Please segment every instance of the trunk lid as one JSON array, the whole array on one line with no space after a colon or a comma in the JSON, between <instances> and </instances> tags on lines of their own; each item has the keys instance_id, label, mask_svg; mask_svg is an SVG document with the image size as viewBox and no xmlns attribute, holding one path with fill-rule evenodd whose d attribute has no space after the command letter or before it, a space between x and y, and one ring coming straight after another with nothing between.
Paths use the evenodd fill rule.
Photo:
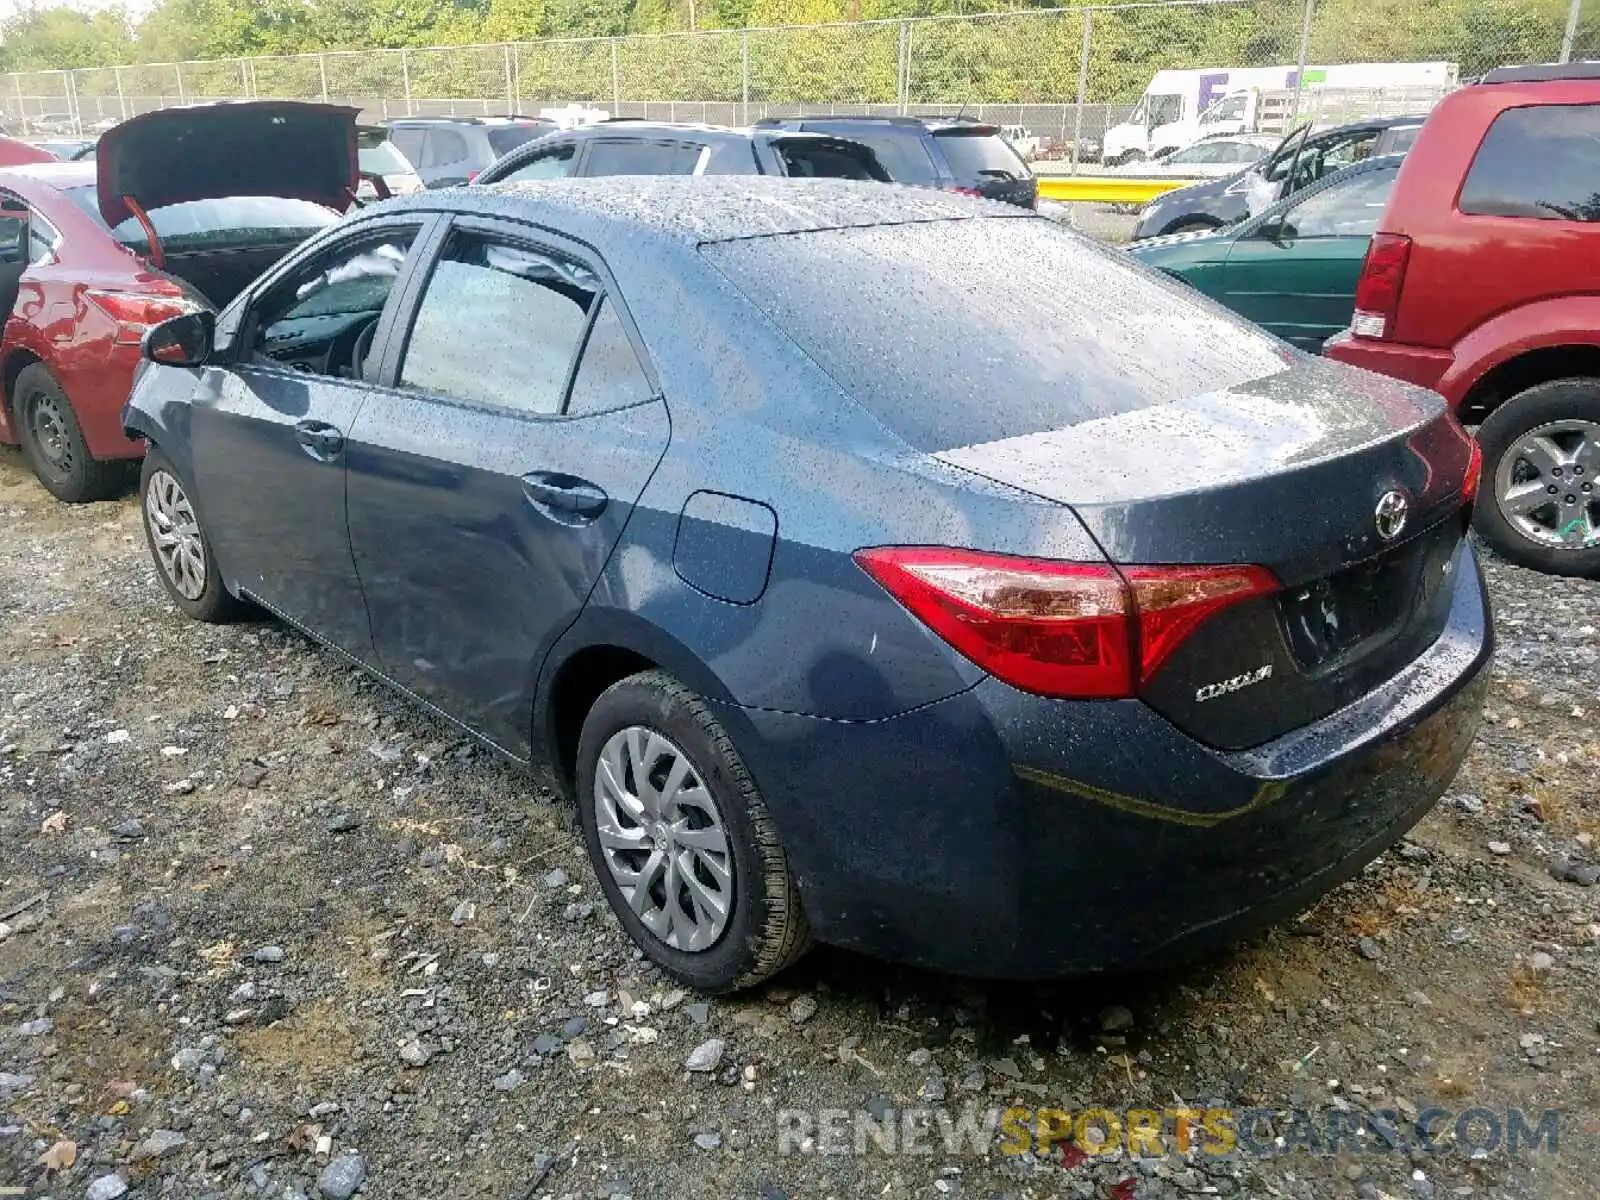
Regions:
<instances>
[{"instance_id":1,"label":"trunk lid","mask_svg":"<svg viewBox=\"0 0 1600 1200\"><path fill-rule=\"evenodd\" d=\"M1082 422L1070 427L941 452L941 461L1072 507L1112 561L1121 564L1252 564L1269 568L1284 586L1278 594L1249 600L1217 614L1185 641L1141 691L1145 700L1193 737L1228 750L1253 746L1327 715L1380 684L1437 638L1447 617L1450 575L1467 524L1461 494L1472 456L1471 442L1435 394L1317 359L1304 359L1290 370L1194 397Z\"/></svg>"},{"instance_id":2,"label":"trunk lid","mask_svg":"<svg viewBox=\"0 0 1600 1200\"><path fill-rule=\"evenodd\" d=\"M127 119L101 135L97 153L97 187L100 212L112 229L135 215L135 207L148 211L178 203L232 196L271 196L305 200L341 211L347 208L358 184L355 108L325 104L287 101L218 102L156 111Z\"/></svg>"}]
</instances>

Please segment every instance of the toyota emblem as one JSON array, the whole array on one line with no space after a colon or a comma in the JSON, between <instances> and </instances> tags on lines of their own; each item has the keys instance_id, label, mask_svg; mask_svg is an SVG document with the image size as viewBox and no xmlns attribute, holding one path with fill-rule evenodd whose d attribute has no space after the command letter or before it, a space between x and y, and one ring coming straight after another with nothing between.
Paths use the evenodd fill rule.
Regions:
<instances>
[{"instance_id":1,"label":"toyota emblem","mask_svg":"<svg viewBox=\"0 0 1600 1200\"><path fill-rule=\"evenodd\" d=\"M1403 492L1396 490L1389 490L1378 500L1374 515L1376 529L1380 537L1386 541L1391 541L1400 536L1407 524L1409 513L1409 501Z\"/></svg>"}]
</instances>

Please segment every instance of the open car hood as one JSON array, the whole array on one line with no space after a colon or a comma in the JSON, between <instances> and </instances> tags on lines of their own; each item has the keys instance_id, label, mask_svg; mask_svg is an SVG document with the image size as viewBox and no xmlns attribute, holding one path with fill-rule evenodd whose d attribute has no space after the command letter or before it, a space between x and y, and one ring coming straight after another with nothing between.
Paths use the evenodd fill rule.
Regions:
<instances>
[{"instance_id":1,"label":"open car hood","mask_svg":"<svg viewBox=\"0 0 1600 1200\"><path fill-rule=\"evenodd\" d=\"M287 101L224 102L161 110L128 119L100 136L97 154L98 205L103 218L114 228L135 214L126 197L146 211L174 204L232 196L274 196L314 202L339 211L346 210L359 180L354 107Z\"/></svg>"}]
</instances>

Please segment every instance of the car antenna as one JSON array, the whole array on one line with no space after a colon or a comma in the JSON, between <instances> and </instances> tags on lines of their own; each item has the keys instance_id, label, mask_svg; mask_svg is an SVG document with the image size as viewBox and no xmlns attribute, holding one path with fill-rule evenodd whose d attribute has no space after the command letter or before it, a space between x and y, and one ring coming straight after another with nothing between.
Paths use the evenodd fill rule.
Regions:
<instances>
[{"instance_id":1,"label":"car antenna","mask_svg":"<svg viewBox=\"0 0 1600 1200\"><path fill-rule=\"evenodd\" d=\"M955 123L960 123L963 119L968 102L963 101L954 119Z\"/></svg>"}]
</instances>

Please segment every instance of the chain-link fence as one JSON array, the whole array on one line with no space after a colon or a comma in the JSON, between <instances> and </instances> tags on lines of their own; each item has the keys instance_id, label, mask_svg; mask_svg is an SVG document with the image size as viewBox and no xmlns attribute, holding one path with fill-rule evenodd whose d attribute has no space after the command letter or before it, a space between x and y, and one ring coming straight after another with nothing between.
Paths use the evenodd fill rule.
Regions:
<instances>
[{"instance_id":1,"label":"chain-link fence","mask_svg":"<svg viewBox=\"0 0 1600 1200\"><path fill-rule=\"evenodd\" d=\"M366 117L511 113L576 103L603 108L613 115L735 124L803 112L965 114L1026 129L1044 145L1099 138L1108 127L1126 119L1158 69L1295 66L1293 108L1314 117L1318 64L1440 62L1463 80L1501 63L1553 61L1600 50L1600 4L1578 0L1315 0L1126 0L1056 9L790 27L403 49L399 48L0 74L0 110L8 130L25 134L89 132L150 109L216 99L267 98L323 99L358 106Z\"/></svg>"}]
</instances>

